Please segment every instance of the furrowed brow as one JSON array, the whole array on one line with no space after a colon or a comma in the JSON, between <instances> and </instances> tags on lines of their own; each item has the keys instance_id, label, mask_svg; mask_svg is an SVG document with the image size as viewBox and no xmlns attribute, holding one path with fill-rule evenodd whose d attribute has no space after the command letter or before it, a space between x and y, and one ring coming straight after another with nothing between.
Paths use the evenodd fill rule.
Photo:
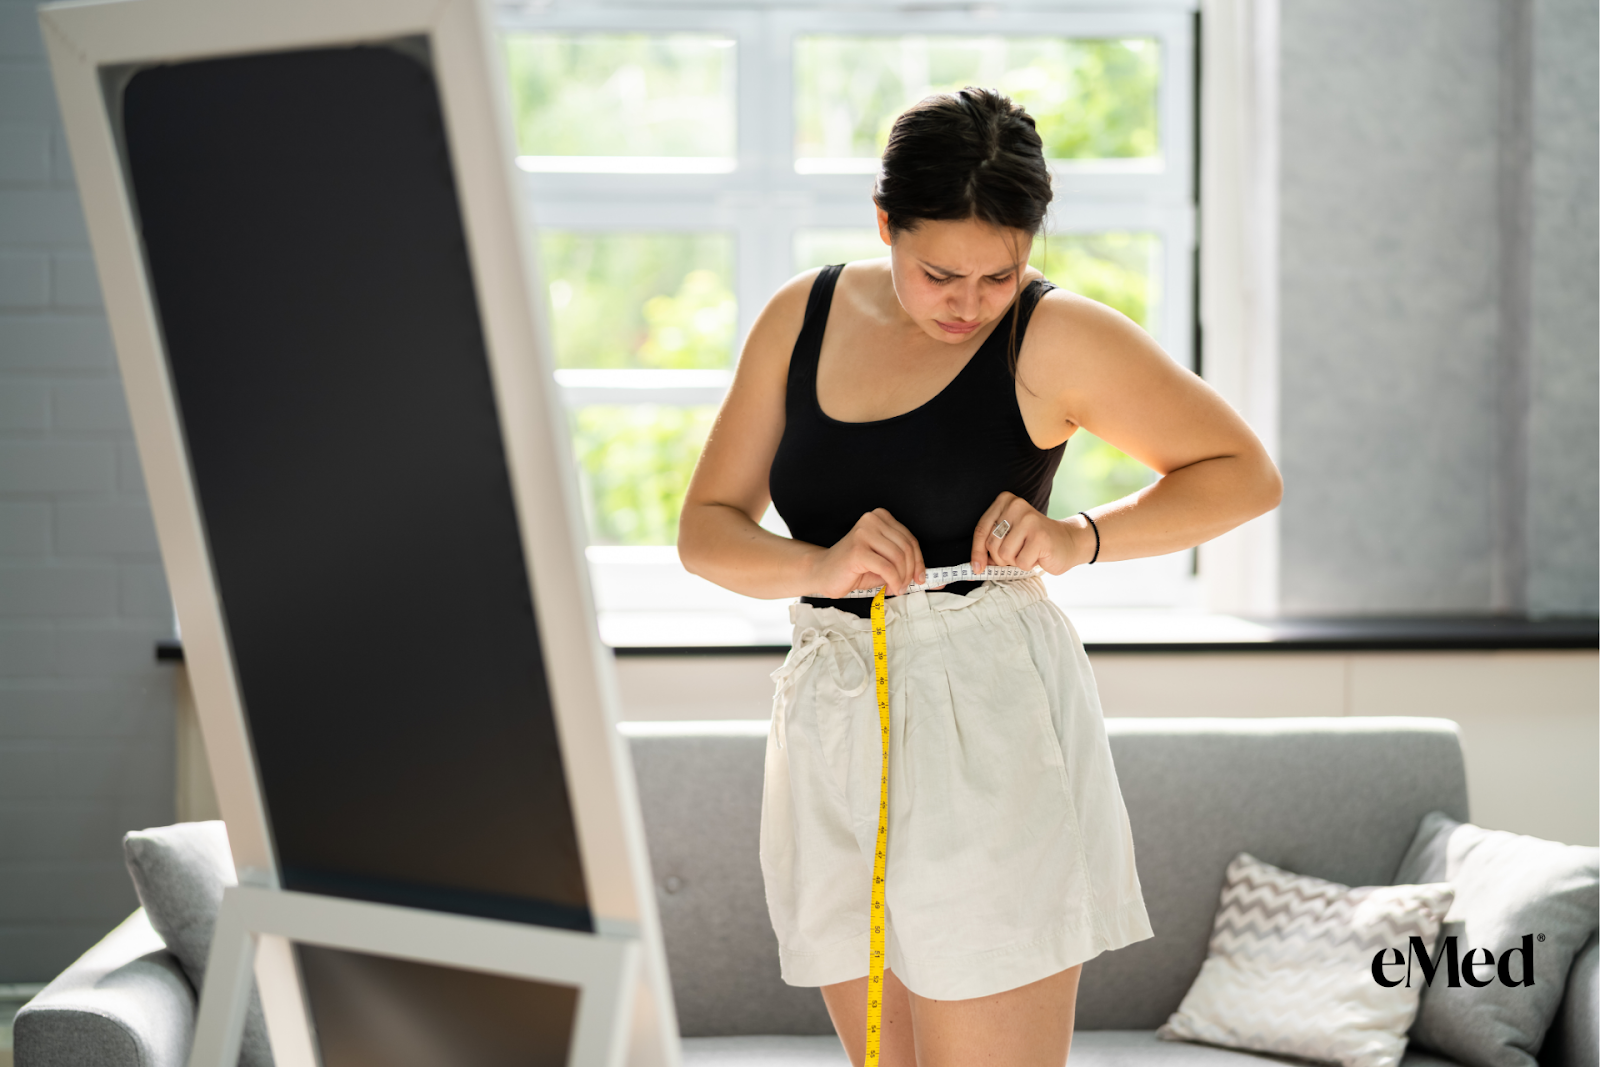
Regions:
<instances>
[{"instance_id":1,"label":"furrowed brow","mask_svg":"<svg viewBox=\"0 0 1600 1067\"><path fill-rule=\"evenodd\" d=\"M919 264L929 271L938 273L953 277L966 277L965 273L933 264L927 261L918 260ZM992 279L1001 278L1018 270L1022 264L1011 264L999 271L983 275Z\"/></svg>"}]
</instances>

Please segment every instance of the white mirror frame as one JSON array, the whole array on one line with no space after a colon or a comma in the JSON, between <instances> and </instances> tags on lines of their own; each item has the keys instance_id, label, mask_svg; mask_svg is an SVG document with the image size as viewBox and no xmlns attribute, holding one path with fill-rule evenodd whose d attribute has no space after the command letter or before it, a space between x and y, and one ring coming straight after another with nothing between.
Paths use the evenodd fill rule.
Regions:
<instances>
[{"instance_id":1,"label":"white mirror frame","mask_svg":"<svg viewBox=\"0 0 1600 1067\"><path fill-rule=\"evenodd\" d=\"M98 73L102 66L177 61L424 36L429 41L446 126L503 438L596 935L588 935L601 955L614 953L615 939L637 939L640 956L632 1004L625 1061L632 1067L678 1067L681 1053L631 760L617 726L615 685L609 653L599 641L583 552L585 541L560 399L556 394L537 270L519 202L502 63L485 0L115 0L46 5L40 17L171 592L175 603L208 759L242 886L279 891L276 861L129 190ZM257 938L254 965L275 1054L281 1067L312 1067L318 1060L287 929L268 923ZM413 916L391 924L397 932L412 922L443 930L466 919L393 908ZM508 937L529 927L496 922Z\"/></svg>"}]
</instances>

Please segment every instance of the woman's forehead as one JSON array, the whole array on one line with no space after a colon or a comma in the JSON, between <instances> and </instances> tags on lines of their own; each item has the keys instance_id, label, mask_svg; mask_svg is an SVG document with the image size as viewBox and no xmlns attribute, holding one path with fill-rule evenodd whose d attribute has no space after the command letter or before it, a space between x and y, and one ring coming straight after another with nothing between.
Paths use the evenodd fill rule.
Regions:
<instances>
[{"instance_id":1,"label":"woman's forehead","mask_svg":"<svg viewBox=\"0 0 1600 1067\"><path fill-rule=\"evenodd\" d=\"M998 227L977 219L959 220L924 220L914 229L903 231L897 236L896 244L922 262L948 273L992 275L1005 273L1020 266L1026 259L1031 247L1032 236L1023 231Z\"/></svg>"}]
</instances>

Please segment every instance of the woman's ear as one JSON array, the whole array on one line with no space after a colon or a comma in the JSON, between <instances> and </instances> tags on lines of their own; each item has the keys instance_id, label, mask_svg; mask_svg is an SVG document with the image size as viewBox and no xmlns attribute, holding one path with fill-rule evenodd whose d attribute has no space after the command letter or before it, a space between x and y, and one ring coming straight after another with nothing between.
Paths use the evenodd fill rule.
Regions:
<instances>
[{"instance_id":1,"label":"woman's ear","mask_svg":"<svg viewBox=\"0 0 1600 1067\"><path fill-rule=\"evenodd\" d=\"M876 213L880 238L885 245L892 245L892 236L889 228L889 224L887 212L882 207L876 207Z\"/></svg>"}]
</instances>

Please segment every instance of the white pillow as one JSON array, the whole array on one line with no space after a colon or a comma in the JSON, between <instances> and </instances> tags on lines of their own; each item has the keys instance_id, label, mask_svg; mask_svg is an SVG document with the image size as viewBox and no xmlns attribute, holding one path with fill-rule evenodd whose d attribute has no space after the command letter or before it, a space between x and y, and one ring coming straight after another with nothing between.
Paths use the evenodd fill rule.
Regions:
<instances>
[{"instance_id":1,"label":"white pillow","mask_svg":"<svg viewBox=\"0 0 1600 1067\"><path fill-rule=\"evenodd\" d=\"M1374 978L1374 958L1382 950L1387 979L1403 978L1404 967L1392 966L1394 948L1405 959L1411 936L1419 936L1431 953L1455 892L1449 883L1354 888L1310 876L1295 875L1241 852L1228 866L1207 958L1179 1008L1157 1032L1158 1036L1333 1062L1348 1067L1393 1067L1400 1062L1422 989L1420 975L1388 987Z\"/></svg>"}]
</instances>

